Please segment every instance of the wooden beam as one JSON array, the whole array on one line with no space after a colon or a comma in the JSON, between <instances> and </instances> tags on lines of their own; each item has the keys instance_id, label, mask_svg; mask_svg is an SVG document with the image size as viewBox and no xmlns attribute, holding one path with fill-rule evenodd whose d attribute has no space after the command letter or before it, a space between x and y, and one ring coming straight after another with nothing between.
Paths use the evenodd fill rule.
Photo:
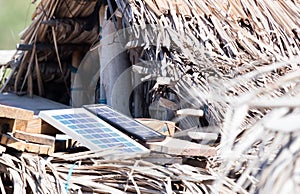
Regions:
<instances>
[{"instance_id":1,"label":"wooden beam","mask_svg":"<svg viewBox=\"0 0 300 194\"><path fill-rule=\"evenodd\" d=\"M45 145L54 146L55 142L55 137L47 135L42 134L38 134L28 133L21 131L15 131L13 134L14 137L19 139L22 140L27 141L33 143L41 144Z\"/></svg>"},{"instance_id":2,"label":"wooden beam","mask_svg":"<svg viewBox=\"0 0 300 194\"><path fill-rule=\"evenodd\" d=\"M24 151L26 146L26 142L22 141L12 137L11 136L6 134L2 134L1 140L1 144L15 149L19 151Z\"/></svg>"},{"instance_id":3,"label":"wooden beam","mask_svg":"<svg viewBox=\"0 0 300 194\"><path fill-rule=\"evenodd\" d=\"M27 125L25 129L24 130L20 130L28 133L40 133L42 132L41 127L42 129L42 120L38 117L37 116L33 118L32 119L27 121Z\"/></svg>"},{"instance_id":4,"label":"wooden beam","mask_svg":"<svg viewBox=\"0 0 300 194\"><path fill-rule=\"evenodd\" d=\"M40 154L49 155L53 153L54 151L54 146L44 145L36 144L32 143L28 143L24 141L18 139L6 134L2 134L1 140L1 144L15 149L23 152L25 151Z\"/></svg>"},{"instance_id":5,"label":"wooden beam","mask_svg":"<svg viewBox=\"0 0 300 194\"><path fill-rule=\"evenodd\" d=\"M162 165L169 164L173 164L177 163L178 164L182 164L183 160L183 158L181 157L177 157L171 156L164 154L159 154L157 153L153 154L153 153L149 156L147 156L142 158L144 162L145 161L150 162L156 164Z\"/></svg>"},{"instance_id":6,"label":"wooden beam","mask_svg":"<svg viewBox=\"0 0 300 194\"><path fill-rule=\"evenodd\" d=\"M15 119L5 118L0 118L0 123L1 133L13 132L17 130L24 131L26 131L29 119L28 121L26 120Z\"/></svg>"},{"instance_id":7,"label":"wooden beam","mask_svg":"<svg viewBox=\"0 0 300 194\"><path fill-rule=\"evenodd\" d=\"M27 110L19 108L3 105L0 104L0 117L15 119L28 120L32 119L35 112Z\"/></svg>"},{"instance_id":8,"label":"wooden beam","mask_svg":"<svg viewBox=\"0 0 300 194\"><path fill-rule=\"evenodd\" d=\"M183 140L167 137L164 141L160 142L147 143L150 149L150 150L168 154L186 156L201 156L208 157L215 156L217 151L215 147L207 146L209 145L203 145Z\"/></svg>"},{"instance_id":9,"label":"wooden beam","mask_svg":"<svg viewBox=\"0 0 300 194\"><path fill-rule=\"evenodd\" d=\"M87 44L58 44L58 49L61 50L67 50L71 51L76 50L85 50L89 49L90 46ZM36 46L36 50L39 51L54 51L55 49L53 45L54 44L37 43ZM32 51L34 46L33 44L17 44L17 50L26 51Z\"/></svg>"}]
</instances>

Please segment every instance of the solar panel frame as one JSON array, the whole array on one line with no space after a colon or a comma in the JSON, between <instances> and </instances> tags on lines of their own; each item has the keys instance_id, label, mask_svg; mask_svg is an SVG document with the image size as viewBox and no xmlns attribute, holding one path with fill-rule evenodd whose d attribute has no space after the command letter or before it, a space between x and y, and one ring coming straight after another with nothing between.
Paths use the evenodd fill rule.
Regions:
<instances>
[{"instance_id":1,"label":"solar panel frame","mask_svg":"<svg viewBox=\"0 0 300 194\"><path fill-rule=\"evenodd\" d=\"M91 150L97 151L102 149L106 150L110 148L120 152L103 157L107 159L139 157L150 154L150 150L149 150L140 144L121 132L117 129L85 109L83 108L73 108L71 109L49 110L44 111L40 111L39 117L64 133L68 135L76 140ZM117 146L111 146L115 144Z\"/></svg>"},{"instance_id":2,"label":"solar panel frame","mask_svg":"<svg viewBox=\"0 0 300 194\"><path fill-rule=\"evenodd\" d=\"M156 131L151 128L146 126L139 122L113 109L109 106L104 104L94 104L90 105L84 105L83 107L99 117L100 118L121 131L141 141L146 143L149 142L158 142L163 141L166 137L166 136ZM132 127L136 127L133 131ZM104 113L102 110L105 110Z\"/></svg>"}]
</instances>

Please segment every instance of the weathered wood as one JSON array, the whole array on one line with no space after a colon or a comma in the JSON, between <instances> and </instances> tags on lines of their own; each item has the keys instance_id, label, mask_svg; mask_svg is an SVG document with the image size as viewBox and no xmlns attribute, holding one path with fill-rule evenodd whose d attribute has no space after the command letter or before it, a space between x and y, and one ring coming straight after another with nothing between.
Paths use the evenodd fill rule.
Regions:
<instances>
[{"instance_id":1,"label":"weathered wood","mask_svg":"<svg viewBox=\"0 0 300 194\"><path fill-rule=\"evenodd\" d=\"M32 143L28 143L24 141L18 139L6 134L3 134L1 138L1 144L15 149L19 151L26 151L35 153L40 154L50 155L51 154L54 152L54 146L36 144Z\"/></svg>"},{"instance_id":2,"label":"weathered wood","mask_svg":"<svg viewBox=\"0 0 300 194\"><path fill-rule=\"evenodd\" d=\"M26 130L20 130L28 133L42 133L42 120L39 118L35 116L32 119L27 121L27 125L25 129Z\"/></svg>"},{"instance_id":3,"label":"weathered wood","mask_svg":"<svg viewBox=\"0 0 300 194\"><path fill-rule=\"evenodd\" d=\"M0 122L1 130L2 133L13 132L16 130L18 130L25 131L27 127L27 120L14 119L4 118L0 118Z\"/></svg>"},{"instance_id":4,"label":"weathered wood","mask_svg":"<svg viewBox=\"0 0 300 194\"><path fill-rule=\"evenodd\" d=\"M28 121L26 120L15 119L12 127L11 132L13 132L17 130L24 131L26 131L27 126L29 119Z\"/></svg>"},{"instance_id":5,"label":"weathered wood","mask_svg":"<svg viewBox=\"0 0 300 194\"><path fill-rule=\"evenodd\" d=\"M54 153L54 146L45 145L41 145L32 143L26 143L25 151L26 151L39 154L48 155L52 155L50 154Z\"/></svg>"},{"instance_id":6,"label":"weathered wood","mask_svg":"<svg viewBox=\"0 0 300 194\"><path fill-rule=\"evenodd\" d=\"M171 121L163 121L154 119L142 118L136 118L136 120L144 125L149 127L156 131L168 136L173 136L175 131L175 123Z\"/></svg>"},{"instance_id":7,"label":"weathered wood","mask_svg":"<svg viewBox=\"0 0 300 194\"><path fill-rule=\"evenodd\" d=\"M150 149L150 150L164 153L169 154L187 156L201 156L208 157L215 156L216 154L216 149L215 147L211 147L207 145L203 145L194 143L187 141L182 140L169 137L167 137L164 141L160 142L147 143Z\"/></svg>"},{"instance_id":8,"label":"weathered wood","mask_svg":"<svg viewBox=\"0 0 300 194\"><path fill-rule=\"evenodd\" d=\"M31 133L42 133L41 124L42 123L41 119L37 117L33 117L32 119L28 120L15 119L5 118L0 118L0 122L1 132L3 133L10 132L14 132L17 130L26 132Z\"/></svg>"},{"instance_id":9,"label":"weathered wood","mask_svg":"<svg viewBox=\"0 0 300 194\"><path fill-rule=\"evenodd\" d=\"M42 134L38 134L28 133L21 131L15 131L13 134L14 137L19 139L22 140L27 141L33 143L41 144L45 145L54 146L55 141L55 137L47 135Z\"/></svg>"},{"instance_id":10,"label":"weathered wood","mask_svg":"<svg viewBox=\"0 0 300 194\"><path fill-rule=\"evenodd\" d=\"M12 106L1 105L0 103L0 117L15 119L29 120L33 118L34 112L32 111L19 108L11 107Z\"/></svg>"},{"instance_id":11,"label":"weathered wood","mask_svg":"<svg viewBox=\"0 0 300 194\"><path fill-rule=\"evenodd\" d=\"M181 157L176 157L163 154L150 154L152 155L148 156L142 158L144 162L145 161L150 162L155 164L164 165L169 164L173 164L177 163L178 164L182 164L183 160L183 158Z\"/></svg>"},{"instance_id":12,"label":"weathered wood","mask_svg":"<svg viewBox=\"0 0 300 194\"><path fill-rule=\"evenodd\" d=\"M24 151L26 146L26 142L22 141L12 137L11 136L6 134L2 134L1 140L1 144L15 149L19 151Z\"/></svg>"}]
</instances>

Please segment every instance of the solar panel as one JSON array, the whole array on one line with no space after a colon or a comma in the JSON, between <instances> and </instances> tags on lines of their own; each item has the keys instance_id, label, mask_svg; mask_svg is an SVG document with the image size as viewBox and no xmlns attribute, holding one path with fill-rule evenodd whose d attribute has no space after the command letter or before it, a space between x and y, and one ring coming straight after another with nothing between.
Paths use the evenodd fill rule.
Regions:
<instances>
[{"instance_id":1,"label":"solar panel","mask_svg":"<svg viewBox=\"0 0 300 194\"><path fill-rule=\"evenodd\" d=\"M72 109L66 109L54 110L40 111L39 115L42 119L76 140L91 150L97 151L103 149L113 149L114 153L110 156L105 157L108 158L116 158L116 156L125 158L132 157L136 157L148 154L149 150L140 144L107 123L88 111L82 108L76 108Z\"/></svg>"},{"instance_id":2,"label":"solar panel","mask_svg":"<svg viewBox=\"0 0 300 194\"><path fill-rule=\"evenodd\" d=\"M133 119L128 117L121 113L114 110L110 107L106 105L100 104L95 104L93 105L84 105L83 107L90 111L119 130L144 142L154 142L163 141L165 138L165 136Z\"/></svg>"}]
</instances>

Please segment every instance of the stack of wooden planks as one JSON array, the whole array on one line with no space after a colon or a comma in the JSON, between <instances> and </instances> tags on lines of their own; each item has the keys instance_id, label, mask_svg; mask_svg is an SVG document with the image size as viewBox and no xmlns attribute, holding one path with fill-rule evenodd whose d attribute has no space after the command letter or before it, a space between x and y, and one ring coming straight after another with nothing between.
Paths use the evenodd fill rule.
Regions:
<instances>
[{"instance_id":1,"label":"stack of wooden planks","mask_svg":"<svg viewBox=\"0 0 300 194\"><path fill-rule=\"evenodd\" d=\"M55 143L55 137L51 135L55 135L58 131L53 128L46 123L42 123L41 119L35 116L33 111L8 106L4 105L0 105L0 113L1 141L1 145L8 147L13 148L19 151L25 151L40 154L44 154L48 155L54 153ZM2 149L3 151L6 149Z\"/></svg>"}]
</instances>

